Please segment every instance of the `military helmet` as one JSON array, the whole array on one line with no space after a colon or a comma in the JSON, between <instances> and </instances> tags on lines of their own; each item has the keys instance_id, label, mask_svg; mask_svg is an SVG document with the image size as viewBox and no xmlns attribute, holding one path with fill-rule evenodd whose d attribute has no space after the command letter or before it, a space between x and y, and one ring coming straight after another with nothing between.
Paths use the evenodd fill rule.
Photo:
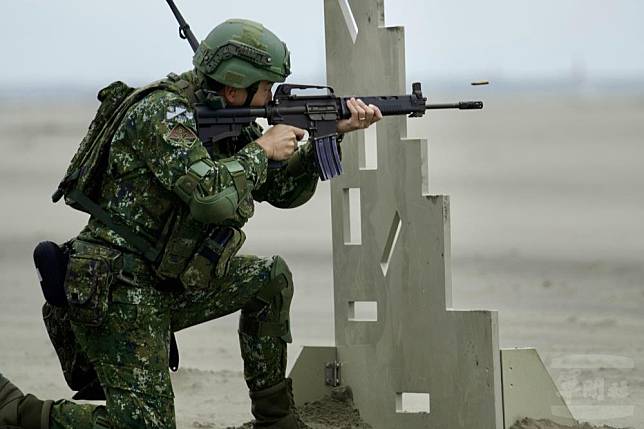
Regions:
<instances>
[{"instance_id":1,"label":"military helmet","mask_svg":"<svg viewBox=\"0 0 644 429\"><path fill-rule=\"evenodd\" d=\"M229 19L212 30L209 34L200 44L193 58L193 64L198 71L218 82L236 88L247 88L263 79L272 82L283 82L290 73L290 53L285 43L261 24L249 20L237 19Z\"/></svg>"}]
</instances>

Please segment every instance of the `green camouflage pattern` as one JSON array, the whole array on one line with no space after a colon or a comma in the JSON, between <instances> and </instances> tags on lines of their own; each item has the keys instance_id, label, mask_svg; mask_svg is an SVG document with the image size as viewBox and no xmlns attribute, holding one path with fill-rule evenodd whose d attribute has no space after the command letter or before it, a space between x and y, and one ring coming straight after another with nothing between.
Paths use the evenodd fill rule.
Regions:
<instances>
[{"instance_id":1,"label":"green camouflage pattern","mask_svg":"<svg viewBox=\"0 0 644 429\"><path fill-rule=\"evenodd\" d=\"M211 277L206 288L188 289L177 287L170 290L155 288L161 282L149 263L140 262L135 275L125 281L116 270L110 278L107 304L83 308L93 300L78 300L70 314L101 312L91 319L56 317L70 322L76 341L76 345L93 366L107 397L106 409L109 422L113 428L175 428L173 393L168 370L170 332L184 329L241 310L242 317L260 320L268 315L289 315L283 299L257 306L256 294L271 283L276 259L251 256L231 256L224 277ZM202 196L213 195L234 184L231 175L219 160L232 157L243 166L248 193L244 201L245 206L227 224L241 228L252 214L253 200L268 202L278 207L291 207L306 201L312 196L319 178L309 144L303 145L296 160L279 169L267 169L267 157L256 141L262 130L255 123L246 128L240 137L222 142L210 154L198 139L193 109L188 97L160 89L152 93L129 109L113 137L105 172L99 205L142 236L163 238L164 230L177 212L186 213L186 205L173 190L177 180L186 174L191 165L201 160L212 160L212 170L198 187ZM286 343L283 337L239 334L246 382L251 391L262 390L284 380L286 367ZM52 410L52 428L92 428L94 405L77 405L70 401L57 401ZM92 217L78 238L84 242L101 243L109 248L134 254L138 253L126 240ZM71 264L67 288L81 290L80 282L87 283L87 273L83 264ZM199 224L188 215L179 217L181 222L190 222L190 228L206 236L219 225ZM181 76L195 82L200 82L194 71ZM91 256L93 251L87 249L76 252L76 257Z\"/></svg>"},{"instance_id":2,"label":"green camouflage pattern","mask_svg":"<svg viewBox=\"0 0 644 429\"><path fill-rule=\"evenodd\" d=\"M44 323L52 344L61 364L61 368L65 379L68 385L74 390L80 390L92 381L96 376L93 366L79 347L73 332L69 318L69 313L66 307L56 307L49 304L45 303L42 310Z\"/></svg>"},{"instance_id":3,"label":"green camouflage pattern","mask_svg":"<svg viewBox=\"0 0 644 429\"><path fill-rule=\"evenodd\" d=\"M258 202L266 202L278 208L293 208L301 205L308 201L314 194L319 180L319 176L313 146L309 141L300 146L298 150L286 165L280 168L268 168L265 183L252 191L253 199ZM258 123L253 123L242 130L240 141L254 141L263 134L263 128ZM223 142L212 149L215 160L225 158L235 150L235 142Z\"/></svg>"},{"instance_id":4,"label":"green camouflage pattern","mask_svg":"<svg viewBox=\"0 0 644 429\"><path fill-rule=\"evenodd\" d=\"M187 174L188 168L198 161L211 158L196 136L196 122L186 99L167 91L156 91L134 106L125 117L113 138L101 196L101 207L142 236L159 237L174 208L184 204L174 192L174 186L178 179ZM250 190L265 183L267 160L263 149L252 141L233 155L244 167ZM95 219L91 220L79 237L91 240L98 239L130 250L135 251L124 239ZM216 162L213 170L200 189L203 196L213 195L234 184L232 177L226 168ZM248 220L240 217L231 222L241 226ZM183 131L173 133L177 128Z\"/></svg>"},{"instance_id":5,"label":"green camouflage pattern","mask_svg":"<svg viewBox=\"0 0 644 429\"><path fill-rule=\"evenodd\" d=\"M307 202L314 194L317 187L319 176L313 145L308 142L301 146L285 167L268 170L268 176L265 184L253 191L253 196L256 201L265 201L278 208L295 208Z\"/></svg>"},{"instance_id":6,"label":"green camouflage pattern","mask_svg":"<svg viewBox=\"0 0 644 429\"><path fill-rule=\"evenodd\" d=\"M273 280L270 276L277 258L262 258L254 256L237 256L232 258L229 274L215 283L211 289L186 292L161 292L147 285L146 278L138 277L141 287L119 281L111 285L111 301L102 325L98 327L79 323L71 323L78 343L93 365L106 394L108 418L113 428L175 428L172 386L168 370L168 350L171 331L178 331L241 310L244 317L259 318L261 313L280 313L283 309L268 307L253 311L244 307L257 308L250 304L260 290ZM286 343L280 337L254 337L240 332L240 342L246 381L250 390L257 391L276 384L284 379L286 367ZM86 405L76 405L69 401L59 401L53 405L52 420L54 428L87 429L93 407ZM155 282L154 274L150 271L147 282Z\"/></svg>"},{"instance_id":7,"label":"green camouflage pattern","mask_svg":"<svg viewBox=\"0 0 644 429\"><path fill-rule=\"evenodd\" d=\"M174 208L183 203L174 192L174 186L177 180L186 174L190 165L205 159L219 160L232 157L241 163L245 170L248 188L253 192L240 203L239 216L224 224L240 227L253 215L253 198L257 201L266 201L277 207L288 208L303 204L311 198L315 191L319 178L312 146L308 141L303 145L288 166L267 169L267 159L262 148L254 142L262 133L261 127L255 123L244 129L239 138L218 143L210 155L197 138L196 123L193 110L187 98L168 91L159 90L152 93L130 109L113 137L101 195L101 207L139 234L149 237L159 237ZM124 239L95 219L91 220L78 237L92 241L97 239L136 252ZM234 185L233 178L224 166L216 162L213 171L201 187L202 196L212 195ZM199 83L192 71L180 76ZM171 134L176 127L190 131L194 137L184 132Z\"/></svg>"},{"instance_id":8,"label":"green camouflage pattern","mask_svg":"<svg viewBox=\"0 0 644 429\"><path fill-rule=\"evenodd\" d=\"M213 80L222 84L237 88L246 88L262 80L273 82L284 82L290 73L290 53L285 43L279 39L276 35L261 24L253 21L241 19L230 19L214 28L200 44L193 58L195 69Z\"/></svg>"},{"instance_id":9,"label":"green camouflage pattern","mask_svg":"<svg viewBox=\"0 0 644 429\"><path fill-rule=\"evenodd\" d=\"M55 402L52 408L50 416L50 429L61 429L88 428L95 429L93 415L97 407L96 405L86 404L78 404L68 400L60 400Z\"/></svg>"},{"instance_id":10,"label":"green camouflage pattern","mask_svg":"<svg viewBox=\"0 0 644 429\"><path fill-rule=\"evenodd\" d=\"M137 91L120 81L116 81L99 91L97 98L101 103L94 118L70 163L63 179L59 187L66 195L71 187L78 190L92 199L96 199L100 191L101 183L100 170L102 166L102 161L107 154L109 147L105 142L104 135L108 139L112 137L110 131L130 104L141 98L147 93L147 89L141 89ZM77 209L83 210L82 206L69 198L65 198L66 203ZM80 175L81 167L83 174Z\"/></svg>"},{"instance_id":11,"label":"green camouflage pattern","mask_svg":"<svg viewBox=\"0 0 644 429\"><path fill-rule=\"evenodd\" d=\"M69 305L68 311L71 321L81 322L90 325L100 325L108 306L109 294L109 284L114 273L121 268L117 266L120 256L120 252L107 246L92 244L77 240L72 243L65 280L65 288L66 298Z\"/></svg>"},{"instance_id":12,"label":"green camouflage pattern","mask_svg":"<svg viewBox=\"0 0 644 429\"><path fill-rule=\"evenodd\" d=\"M214 283L226 274L230 268L231 258L239 251L245 240L245 235L242 230L234 229L230 229L232 235L223 249L216 249L219 253L219 259L214 266L211 260L201 254L197 254L190 260L186 269L181 273L180 278L182 284L187 288L192 290L202 288L212 288ZM208 245L213 242L209 238L204 245L209 248L215 247Z\"/></svg>"}]
</instances>

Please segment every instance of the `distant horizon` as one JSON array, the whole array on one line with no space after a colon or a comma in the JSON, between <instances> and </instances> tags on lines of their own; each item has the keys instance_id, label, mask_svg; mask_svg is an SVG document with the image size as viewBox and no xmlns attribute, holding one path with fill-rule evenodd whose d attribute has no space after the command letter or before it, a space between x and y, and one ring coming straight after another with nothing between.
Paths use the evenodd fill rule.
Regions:
<instances>
[{"instance_id":1,"label":"distant horizon","mask_svg":"<svg viewBox=\"0 0 644 429\"><path fill-rule=\"evenodd\" d=\"M411 81L436 82L440 86L465 87L469 81L482 80L545 83L565 80L581 82L632 80L644 75L644 27L640 24L644 11L644 2L640 0L543 0L539 2L496 0L489 2L441 2L437 0L384 0L386 26L404 26L407 79ZM187 43L178 37L177 24L165 2L158 0L135 2L122 0L88 3L82 0L59 2L28 0L3 5L3 24L0 28L0 38L3 42L3 65L0 69L0 87L10 88L58 85L96 88L117 78L135 85L157 79L171 71L180 72L191 67L192 52ZM323 1L280 0L276 3L248 0L225 4L203 0L176 0L199 41L203 39L213 26L230 17L246 17L263 23L287 43L292 53L292 82L323 82L325 69L325 30ZM347 34L347 43L351 40L347 28L337 28Z\"/></svg>"},{"instance_id":2,"label":"distant horizon","mask_svg":"<svg viewBox=\"0 0 644 429\"><path fill-rule=\"evenodd\" d=\"M461 77L447 76L429 78L422 81L425 94L453 94L454 96L487 97L496 95L531 94L537 93L547 95L552 92L559 94L573 94L607 96L611 95L640 97L644 97L644 76L635 76L631 75L577 79L569 75L514 78L508 77L494 77L482 75L479 79L469 79L465 76ZM65 101L70 100L94 99L98 90L116 80L122 80L133 87L141 86L156 79L136 78L138 79L116 78L100 82L87 80L83 81L17 82L0 82L0 101L14 100L22 98L31 99L40 97L49 100L57 98ZM308 79L289 78L286 82L312 84L326 84L326 78L322 75ZM472 86L470 81L489 80L490 84L482 87ZM408 79L408 85L410 89L412 80ZM162 74L157 78L163 78Z\"/></svg>"}]
</instances>

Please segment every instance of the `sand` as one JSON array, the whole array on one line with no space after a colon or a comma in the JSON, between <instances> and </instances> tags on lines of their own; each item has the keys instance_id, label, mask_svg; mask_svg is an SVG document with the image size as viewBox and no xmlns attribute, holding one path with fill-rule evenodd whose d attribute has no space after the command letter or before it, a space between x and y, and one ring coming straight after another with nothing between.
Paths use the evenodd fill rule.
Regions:
<instances>
[{"instance_id":1,"label":"sand","mask_svg":"<svg viewBox=\"0 0 644 429\"><path fill-rule=\"evenodd\" d=\"M559 425L549 420L536 420L528 418L525 418L512 425L510 429L614 429L616 428L605 425L599 426L590 425L589 423L585 423L573 426Z\"/></svg>"},{"instance_id":2,"label":"sand","mask_svg":"<svg viewBox=\"0 0 644 429\"><path fill-rule=\"evenodd\" d=\"M317 401L305 404L296 410L299 420L311 429L372 429L372 427L361 419L360 415L353 402L353 394L350 386L341 386L332 389L331 394L324 397ZM252 422L248 422L239 427L230 429L252 429Z\"/></svg>"},{"instance_id":3,"label":"sand","mask_svg":"<svg viewBox=\"0 0 644 429\"><path fill-rule=\"evenodd\" d=\"M641 224L644 217L644 143L644 100L636 98L541 97L537 94L520 98L488 98L485 112L437 112L426 118L410 122L410 136L431 136L431 190L451 195L454 308L499 309L501 346L536 346L578 419L619 427L644 428L644 231ZM24 390L49 398L70 398L40 318L41 295L31 260L32 248L41 240L63 241L76 234L87 217L49 199L97 106L92 102L34 104L28 101L0 105L0 195L2 199L0 230L0 370ZM324 183L313 201L303 207L286 213L261 204L248 227L247 253L284 256L295 275L296 295L293 305L293 342L288 360L291 366L302 345L333 345L332 288L329 189ZM222 428L251 420L236 335L235 315L179 333L182 367L173 377L179 428Z\"/></svg>"}]
</instances>

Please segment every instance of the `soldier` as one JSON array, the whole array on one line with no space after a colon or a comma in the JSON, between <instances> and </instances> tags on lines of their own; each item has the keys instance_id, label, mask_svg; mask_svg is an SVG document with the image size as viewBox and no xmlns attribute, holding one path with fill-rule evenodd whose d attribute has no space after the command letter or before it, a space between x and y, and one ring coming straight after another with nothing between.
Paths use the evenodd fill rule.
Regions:
<instances>
[{"instance_id":1,"label":"soldier","mask_svg":"<svg viewBox=\"0 0 644 429\"><path fill-rule=\"evenodd\" d=\"M287 45L260 24L245 20L230 20L216 27L200 45L193 59L194 69L131 93L106 120L105 132L89 140L106 141L109 152L100 169L99 187L96 210L78 237L70 242L65 288L68 303L62 310L45 305L46 323L50 332L68 325L73 332L74 356L84 356L96 374L106 398L106 406L82 405L67 400L45 401L24 394L0 374L0 427L45 428L175 428L173 394L168 368L171 333L241 310L239 336L245 377L250 393L255 428L302 428L294 410L290 382L285 376L287 343L291 341L288 313L294 286L289 268L281 257L266 258L236 255L244 240L242 227L253 214L254 201L266 201L279 208L297 207L312 198L319 178L311 144L298 145L305 131L291 126L276 125L263 134L258 124L250 123L239 137L229 138L207 149L198 138L193 105L198 102L232 106L263 106L271 100L271 84L284 81L291 71ZM377 107L352 99L348 104L352 118L338 121L338 134L362 129L383 118ZM150 243L150 248L162 249L153 264L135 243L138 239ZM131 233L116 233L112 222L124 224ZM284 166L268 168L269 161L288 161ZM112 85L101 92L106 100L114 89Z\"/></svg>"}]
</instances>

